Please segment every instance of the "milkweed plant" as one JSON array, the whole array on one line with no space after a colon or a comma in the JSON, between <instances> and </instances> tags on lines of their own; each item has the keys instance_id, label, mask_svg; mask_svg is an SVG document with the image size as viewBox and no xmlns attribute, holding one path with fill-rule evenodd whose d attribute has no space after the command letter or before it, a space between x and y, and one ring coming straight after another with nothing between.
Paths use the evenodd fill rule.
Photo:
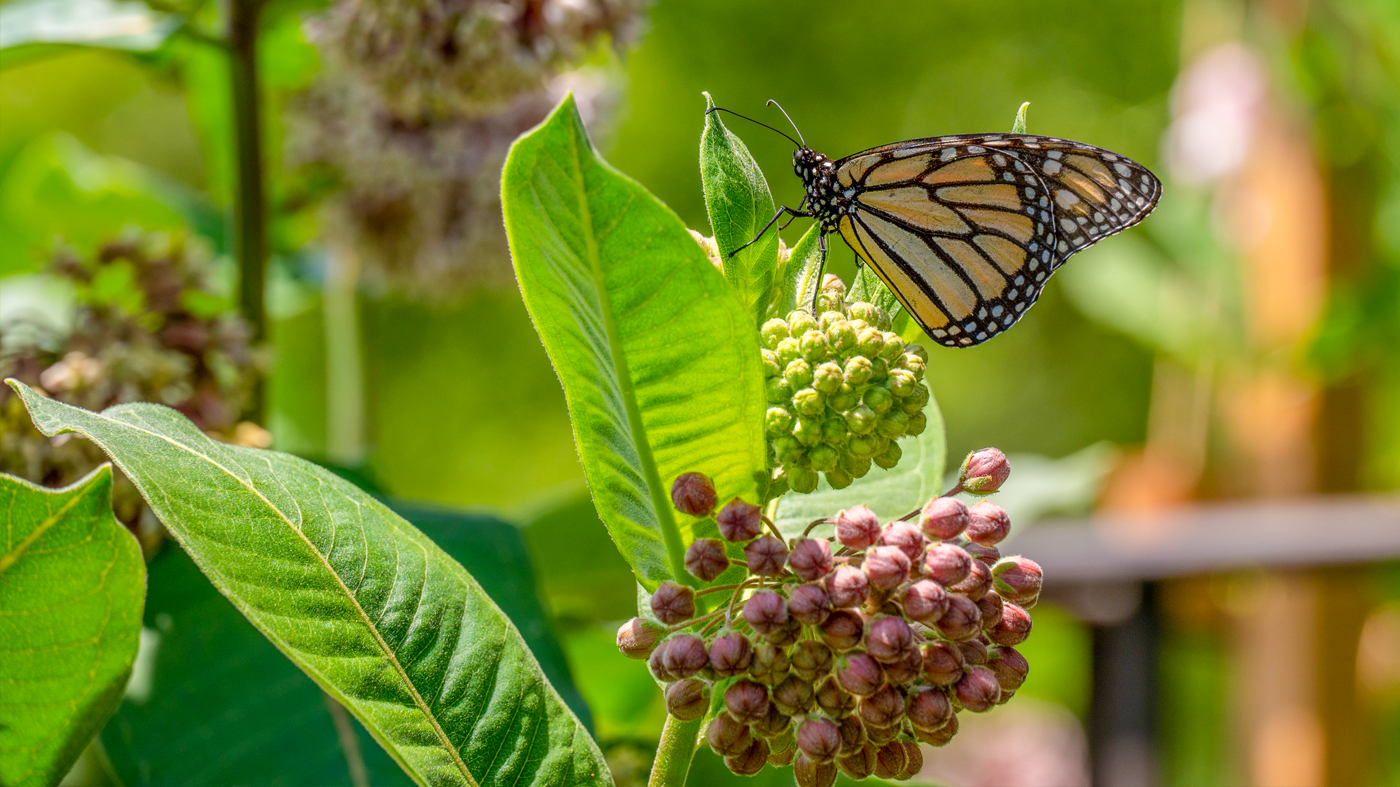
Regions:
<instances>
[{"instance_id":1,"label":"milkweed plant","mask_svg":"<svg viewBox=\"0 0 1400 787\"><path fill-rule=\"evenodd\" d=\"M501 177L505 226L521 294L564 390L580 461L599 517L638 581L638 614L618 628L616 645L660 684L668 712L649 781L653 787L684 786L697 747L708 746L737 774L789 768L797 785L834 785L838 779L909 779L922 769L925 752L954 738L962 712L984 713L1014 696L1030 667L1015 647L1026 639L1041 586L1041 569L1029 559L999 553L1011 520L988 496L1006 483L1011 467L996 448L971 452L946 490L943 422L925 380L927 354L900 320L898 301L864 268L849 285L822 273L816 227L789 249L772 230L750 243L776 210L768 186L744 144L712 112L705 116L699 163L712 234L690 232L671 210L595 152L571 97L514 143ZM154 404L122 404L94 414L10 381L42 434L81 434L107 453L208 578L269 640L357 719L417 784L426 785L612 785L600 748L544 675L519 632L459 563L384 505L327 470L286 454L217 442L176 411ZM8 537L0 564L0 673L26 679L5 687L0 719L0 783L55 784L118 704L136 653L146 579L139 549L110 513L111 470L104 467L66 489L50 490L0 475L0 508Z\"/></svg>"}]
</instances>

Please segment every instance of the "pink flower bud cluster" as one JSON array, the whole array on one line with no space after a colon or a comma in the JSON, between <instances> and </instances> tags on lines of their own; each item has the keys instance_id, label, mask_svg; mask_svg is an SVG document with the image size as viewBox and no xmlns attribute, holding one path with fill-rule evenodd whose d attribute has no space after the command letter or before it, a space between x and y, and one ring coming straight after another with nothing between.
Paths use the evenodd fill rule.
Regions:
<instances>
[{"instance_id":1,"label":"pink flower bud cluster","mask_svg":"<svg viewBox=\"0 0 1400 787\"><path fill-rule=\"evenodd\" d=\"M1031 632L1030 608L1038 601L1042 579L1039 565L1021 556L1001 557L998 547L1011 527L1005 510L988 500L969 507L952 496L930 499L914 521L882 522L867 506L855 506L813 526L835 525L834 537L777 538L757 507L734 499L715 515L723 539L743 544L749 575L709 611L698 615L694 589L665 581L650 598L655 620L633 619L618 631L618 647L629 657L646 659L654 676L665 683L668 712L682 720L702 719L716 697L723 706L707 727L706 740L735 774L755 774L766 764L793 767L798 786L832 785L840 772L851 778L909 779L923 767L919 743L943 746L957 733L960 711L984 712L1009 700L1025 680L1030 666L1016 648ZM722 539L700 539L687 551L686 566L699 580L710 582L731 565Z\"/></svg>"}]
</instances>

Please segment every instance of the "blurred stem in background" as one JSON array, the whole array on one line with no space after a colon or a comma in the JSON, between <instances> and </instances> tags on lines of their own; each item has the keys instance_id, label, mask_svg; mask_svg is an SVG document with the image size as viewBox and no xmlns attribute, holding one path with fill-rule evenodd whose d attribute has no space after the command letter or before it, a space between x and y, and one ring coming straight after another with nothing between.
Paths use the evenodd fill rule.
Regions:
<instances>
[{"instance_id":1,"label":"blurred stem in background","mask_svg":"<svg viewBox=\"0 0 1400 787\"><path fill-rule=\"evenodd\" d=\"M267 252L266 214L260 110L260 95L257 64L259 23L263 0L230 0L228 14L228 46L236 164L235 198L232 213L234 254L238 264L240 312L251 328L253 343L266 339L265 287ZM252 397L248 419L258 423L264 421L262 383Z\"/></svg>"},{"instance_id":2,"label":"blurred stem in background","mask_svg":"<svg viewBox=\"0 0 1400 787\"><path fill-rule=\"evenodd\" d=\"M364 378L364 360L362 352L358 299L361 266L359 254L353 244L331 240L328 244L322 304L326 351L326 425L326 454L331 463L344 467L359 467L366 457L366 416Z\"/></svg>"}]
</instances>

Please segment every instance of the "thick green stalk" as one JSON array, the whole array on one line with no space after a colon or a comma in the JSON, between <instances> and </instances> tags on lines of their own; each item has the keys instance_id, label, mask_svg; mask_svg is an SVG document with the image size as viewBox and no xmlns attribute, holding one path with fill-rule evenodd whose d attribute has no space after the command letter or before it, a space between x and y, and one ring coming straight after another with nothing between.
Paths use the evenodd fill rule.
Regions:
<instances>
[{"instance_id":1,"label":"thick green stalk","mask_svg":"<svg viewBox=\"0 0 1400 787\"><path fill-rule=\"evenodd\" d=\"M260 99L257 70L257 39L262 0L231 0L229 5L228 38L231 98L235 142L236 174L232 219L232 244L239 271L239 296L240 312L251 328L254 342L262 341L266 335L265 284L267 251L265 193L261 140ZM251 418L262 421L262 397L260 388L255 395Z\"/></svg>"},{"instance_id":2,"label":"thick green stalk","mask_svg":"<svg viewBox=\"0 0 1400 787\"><path fill-rule=\"evenodd\" d=\"M673 716L668 715L661 736L649 781L647 787L685 787L688 774L697 745L699 733L704 719L682 721Z\"/></svg>"}]
</instances>

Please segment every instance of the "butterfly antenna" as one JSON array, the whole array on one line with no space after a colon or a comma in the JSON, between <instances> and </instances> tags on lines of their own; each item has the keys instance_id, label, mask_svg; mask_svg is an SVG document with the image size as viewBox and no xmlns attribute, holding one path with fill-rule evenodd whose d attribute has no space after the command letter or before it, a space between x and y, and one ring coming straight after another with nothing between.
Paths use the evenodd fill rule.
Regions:
<instances>
[{"instance_id":1,"label":"butterfly antenna","mask_svg":"<svg viewBox=\"0 0 1400 787\"><path fill-rule=\"evenodd\" d=\"M784 132L772 126L723 107L714 107L706 111L706 114L722 111L769 129L785 137L795 145L802 148L806 147L805 142L800 142Z\"/></svg>"},{"instance_id":2,"label":"butterfly antenna","mask_svg":"<svg viewBox=\"0 0 1400 787\"><path fill-rule=\"evenodd\" d=\"M806 149L805 139L803 139L800 131L790 117L777 101L770 99L766 103L779 109L779 110L789 122L792 126L800 139L802 139L802 147Z\"/></svg>"}]
</instances>

